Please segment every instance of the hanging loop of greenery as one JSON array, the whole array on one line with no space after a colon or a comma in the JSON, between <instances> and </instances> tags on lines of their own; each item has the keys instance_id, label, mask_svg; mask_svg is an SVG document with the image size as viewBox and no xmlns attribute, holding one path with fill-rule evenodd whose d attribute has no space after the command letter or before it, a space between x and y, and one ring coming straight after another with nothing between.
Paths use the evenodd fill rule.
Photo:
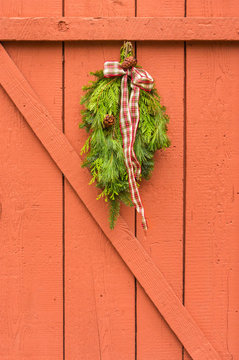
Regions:
<instances>
[{"instance_id":1,"label":"hanging loop of greenery","mask_svg":"<svg viewBox=\"0 0 239 360\"><path fill-rule=\"evenodd\" d=\"M97 199L103 198L110 205L110 226L113 230L116 221L119 214L121 202L129 206L133 206L130 193L128 181L128 174L125 166L119 120L120 110L121 77L108 78L104 77L103 70L92 72L90 74L95 76L95 80L82 88L85 92L81 99L81 104L85 106L82 112L82 121L79 125L80 129L84 129L90 134L81 150L81 154L85 154L82 167L86 167L90 170L92 177L90 184L95 183L101 191ZM141 179L149 179L154 167L154 153L160 149L165 149L171 145L167 135L167 124L169 119L165 111L165 107L161 105L158 93L155 87L150 91L140 91L139 102L140 119L136 135L134 146L134 151L141 166ZM130 56L134 56L133 45L129 42L125 42L120 51L120 63ZM104 117L112 115L115 120L111 127L104 127ZM128 79L128 85L129 95L131 92L131 79Z\"/></svg>"}]
</instances>

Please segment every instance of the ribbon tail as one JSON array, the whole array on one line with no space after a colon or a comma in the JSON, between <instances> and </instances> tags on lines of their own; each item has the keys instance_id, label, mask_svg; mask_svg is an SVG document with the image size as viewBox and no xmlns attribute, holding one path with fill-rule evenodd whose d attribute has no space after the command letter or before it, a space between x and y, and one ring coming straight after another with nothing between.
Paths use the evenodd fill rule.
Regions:
<instances>
[{"instance_id":1,"label":"ribbon tail","mask_svg":"<svg viewBox=\"0 0 239 360\"><path fill-rule=\"evenodd\" d=\"M132 160L135 172L135 176L138 180L139 179L141 172L141 167L139 162L136 156L133 148L136 136L136 134L139 122L139 109L138 100L139 102L140 89L139 87L132 84L132 89L129 106L130 110L130 113L132 121L133 137L131 155L132 153Z\"/></svg>"},{"instance_id":2,"label":"ribbon tail","mask_svg":"<svg viewBox=\"0 0 239 360\"><path fill-rule=\"evenodd\" d=\"M134 165L136 161L132 161L132 157L137 160L135 154L133 150L133 146L136 134L137 127L135 126L139 119L134 114L134 106L133 100L136 95L138 95L138 91L132 91L131 98L131 105L129 109L128 91L128 87L127 80L128 71L122 78L121 85L121 97L120 120L120 127L123 143L124 158L128 175L129 188L131 193L132 201L135 206L137 211L141 214L142 218L142 225L144 229L147 229L147 224L144 213L144 210L135 178ZM132 123L131 112L133 112L133 121ZM135 108L138 115L137 104Z\"/></svg>"}]
</instances>

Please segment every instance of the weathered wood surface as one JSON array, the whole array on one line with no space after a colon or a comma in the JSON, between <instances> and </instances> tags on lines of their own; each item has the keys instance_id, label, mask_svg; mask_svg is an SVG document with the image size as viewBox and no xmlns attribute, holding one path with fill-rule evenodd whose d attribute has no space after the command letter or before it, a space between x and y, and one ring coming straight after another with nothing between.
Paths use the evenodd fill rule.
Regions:
<instances>
[{"instance_id":1,"label":"weathered wood surface","mask_svg":"<svg viewBox=\"0 0 239 360\"><path fill-rule=\"evenodd\" d=\"M44 106L40 102L37 96L24 77L10 58L2 46L0 46L0 82L3 87L19 110L25 118L30 126L59 168L63 173L81 200L95 220L139 282L152 301L194 360L199 360L203 359L212 360L217 360L222 359L212 346L183 305L163 275L154 263L152 259L132 233L124 220L120 217L114 231L110 230L108 224L108 220L102 210L102 203L95 201L96 194L96 190L88 191L88 184L90 177L88 171L81 168L81 162L79 157L65 136L54 124L51 116Z\"/></svg>"},{"instance_id":2,"label":"weathered wood surface","mask_svg":"<svg viewBox=\"0 0 239 360\"><path fill-rule=\"evenodd\" d=\"M239 269L238 256L239 252L238 239L239 226L238 221L238 198L239 178L238 174L239 162L238 142L239 126L238 118L239 108L238 96L239 86L239 69L238 65L239 51L239 44L226 43L198 44L188 43L187 48L187 176L186 196L187 200L186 223L186 256L185 279L185 306L194 316L198 324L205 332L215 348L219 350L223 359L239 359L238 335L239 323L238 311L239 297L238 273ZM239 16L239 4L237 0L223 1L187 0L187 16ZM185 355L185 360L191 358Z\"/></svg>"},{"instance_id":3,"label":"weathered wood surface","mask_svg":"<svg viewBox=\"0 0 239 360\"><path fill-rule=\"evenodd\" d=\"M85 206L78 199L70 185L66 182L65 203L66 253L65 257L66 289L66 337L66 359L71 360L113 360L135 360L135 282L134 277L99 227L95 223ZM94 43L90 42L66 42L65 47L65 133L70 142L79 153L87 136L86 131L78 129L78 124L81 120L80 110L83 108L79 103L82 93L82 86L87 84L89 80L94 80L94 77L89 75L90 71L101 69L106 59L118 59L121 42ZM65 0L65 16L87 16L97 14L113 16L134 15L135 0L122 0L120 5L104 0L89 0L85 2L81 0ZM134 209L128 208L123 210L123 214L133 232L134 229ZM100 211L107 221L109 214L108 209L102 201ZM87 185L86 191L91 193L93 186ZM90 183L87 177L86 184Z\"/></svg>"},{"instance_id":4,"label":"weathered wood surface","mask_svg":"<svg viewBox=\"0 0 239 360\"><path fill-rule=\"evenodd\" d=\"M0 360L63 360L63 352L62 311L63 307L62 290L62 177L45 150L36 138L18 110L13 105L1 86L0 91L0 200L0 330ZM12 58L54 117L54 125L61 131L61 44L21 43L6 43L6 48ZM1 1L0 10L1 16L12 16L16 14L23 16L45 15L54 16L61 16L61 1L55 0L43 0L37 12L31 1L21 0L13 1Z\"/></svg>"},{"instance_id":5,"label":"weathered wood surface","mask_svg":"<svg viewBox=\"0 0 239 360\"><path fill-rule=\"evenodd\" d=\"M183 291L183 161L184 101L184 44L180 42L169 43L137 42L137 57L143 67L153 76L163 104L164 104L170 117L169 134L173 146L165 151L160 151L155 154L155 166L154 171L149 181L144 181L140 191L146 214L148 216L149 228L146 235L142 231L140 216L137 222L137 236L147 251L173 288L178 297L182 302ZM171 360L182 359L182 346L162 317L145 294L143 290L139 284L137 294L137 351L138 359L146 360L153 359ZM184 16L184 1L164 0L152 1L138 0L138 7L137 16Z\"/></svg>"},{"instance_id":6,"label":"weathered wood surface","mask_svg":"<svg viewBox=\"0 0 239 360\"><path fill-rule=\"evenodd\" d=\"M239 17L212 18L200 17L189 18L181 17L172 17L168 18L160 17L94 17L29 17L27 18L0 18L0 40L18 40L39 41L43 40L48 41L65 41L88 40L92 41L101 40L143 40L141 41L152 40L156 41L183 40L224 40L239 41Z\"/></svg>"}]
</instances>

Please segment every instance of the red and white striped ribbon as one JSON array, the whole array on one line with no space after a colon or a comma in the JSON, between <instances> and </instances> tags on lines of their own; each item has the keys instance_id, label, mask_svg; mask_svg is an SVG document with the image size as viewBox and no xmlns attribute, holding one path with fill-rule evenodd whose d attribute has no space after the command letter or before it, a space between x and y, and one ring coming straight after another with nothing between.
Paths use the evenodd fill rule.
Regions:
<instances>
[{"instance_id":1,"label":"red and white striped ribbon","mask_svg":"<svg viewBox=\"0 0 239 360\"><path fill-rule=\"evenodd\" d=\"M135 205L136 209L142 216L142 225L144 229L147 229L147 224L144 213L144 210L136 181L140 177L141 171L141 166L137 159L133 148L135 140L138 124L140 119L138 101L139 101L140 89L150 91L153 87L153 78L145 70L134 67L128 70L123 70L119 62L104 62L104 77L122 76L121 85L121 96L120 119L120 127L123 143L124 158L128 174L129 187L133 203ZM132 91L129 99L127 80L128 76L131 76L131 85Z\"/></svg>"}]
</instances>

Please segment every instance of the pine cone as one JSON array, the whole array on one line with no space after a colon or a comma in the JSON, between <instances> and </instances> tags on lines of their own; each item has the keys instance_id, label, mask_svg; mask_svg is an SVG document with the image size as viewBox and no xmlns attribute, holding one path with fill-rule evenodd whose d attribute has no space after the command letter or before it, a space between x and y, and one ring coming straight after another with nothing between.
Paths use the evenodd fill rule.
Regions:
<instances>
[{"instance_id":1,"label":"pine cone","mask_svg":"<svg viewBox=\"0 0 239 360\"><path fill-rule=\"evenodd\" d=\"M129 57L125 59L121 65L121 67L125 70L129 69L137 64L137 60L132 56L129 56Z\"/></svg>"},{"instance_id":2,"label":"pine cone","mask_svg":"<svg viewBox=\"0 0 239 360\"><path fill-rule=\"evenodd\" d=\"M105 117L103 122L105 127L107 128L113 125L115 121L115 117L112 115L108 115L108 113Z\"/></svg>"}]
</instances>

